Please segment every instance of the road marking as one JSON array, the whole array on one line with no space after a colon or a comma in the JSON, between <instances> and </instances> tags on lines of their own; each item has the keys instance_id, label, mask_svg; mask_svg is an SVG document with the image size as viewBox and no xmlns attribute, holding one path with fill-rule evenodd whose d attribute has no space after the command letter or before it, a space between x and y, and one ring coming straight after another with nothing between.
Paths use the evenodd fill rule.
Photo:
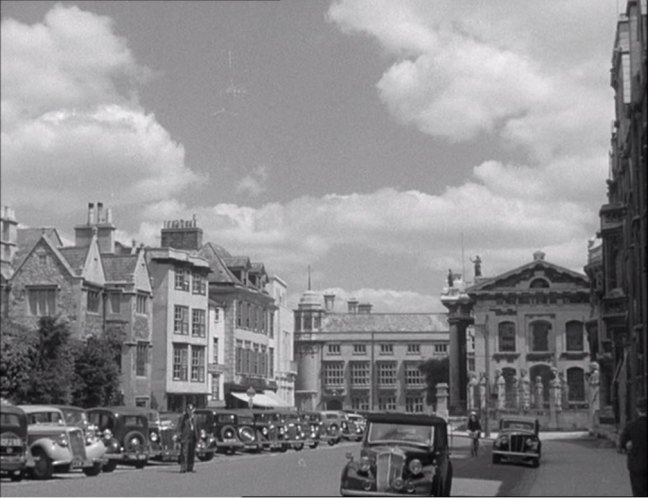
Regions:
<instances>
[{"instance_id":1,"label":"road marking","mask_svg":"<svg viewBox=\"0 0 648 498\"><path fill-rule=\"evenodd\" d=\"M451 492L452 496L496 496L503 481L493 480L489 480L470 478L452 478L452 488Z\"/></svg>"}]
</instances>

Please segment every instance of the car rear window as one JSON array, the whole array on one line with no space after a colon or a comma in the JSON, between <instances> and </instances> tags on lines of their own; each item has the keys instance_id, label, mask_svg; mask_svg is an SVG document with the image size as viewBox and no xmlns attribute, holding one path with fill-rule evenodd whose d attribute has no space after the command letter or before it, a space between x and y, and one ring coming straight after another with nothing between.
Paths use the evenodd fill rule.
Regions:
<instances>
[{"instance_id":1,"label":"car rear window","mask_svg":"<svg viewBox=\"0 0 648 498\"><path fill-rule=\"evenodd\" d=\"M530 431L535 431L535 426L532 422L512 421L503 420L502 423L502 429L520 429Z\"/></svg>"},{"instance_id":2,"label":"car rear window","mask_svg":"<svg viewBox=\"0 0 648 498\"><path fill-rule=\"evenodd\" d=\"M34 412L27 415L29 424L48 423L60 424L64 424L63 418L60 412L48 411L44 411L40 412Z\"/></svg>"},{"instance_id":3,"label":"car rear window","mask_svg":"<svg viewBox=\"0 0 648 498\"><path fill-rule=\"evenodd\" d=\"M142 428L146 426L145 422L146 418L141 416L128 416L128 415L123 417L123 422L125 426L134 427L140 427Z\"/></svg>"},{"instance_id":4,"label":"car rear window","mask_svg":"<svg viewBox=\"0 0 648 498\"><path fill-rule=\"evenodd\" d=\"M326 417L328 419L337 419L338 417L338 415L332 414L327 414Z\"/></svg>"},{"instance_id":5,"label":"car rear window","mask_svg":"<svg viewBox=\"0 0 648 498\"><path fill-rule=\"evenodd\" d=\"M88 422L87 421L87 417L85 412L77 410L62 410L64 414L65 418L67 424L72 425L76 425Z\"/></svg>"},{"instance_id":6,"label":"car rear window","mask_svg":"<svg viewBox=\"0 0 648 498\"><path fill-rule=\"evenodd\" d=\"M428 445L433 444L434 438L434 427L425 425L404 424L392 423L381 423L375 422L370 425L367 442L371 443L393 441L404 441Z\"/></svg>"},{"instance_id":7,"label":"car rear window","mask_svg":"<svg viewBox=\"0 0 648 498\"><path fill-rule=\"evenodd\" d=\"M220 423L232 423L236 420L236 416L235 415L231 415L227 414L229 415L218 415L216 420Z\"/></svg>"},{"instance_id":8,"label":"car rear window","mask_svg":"<svg viewBox=\"0 0 648 498\"><path fill-rule=\"evenodd\" d=\"M13 413L0 413L0 425L5 426L9 426L20 427L20 419L18 415Z\"/></svg>"}]
</instances>

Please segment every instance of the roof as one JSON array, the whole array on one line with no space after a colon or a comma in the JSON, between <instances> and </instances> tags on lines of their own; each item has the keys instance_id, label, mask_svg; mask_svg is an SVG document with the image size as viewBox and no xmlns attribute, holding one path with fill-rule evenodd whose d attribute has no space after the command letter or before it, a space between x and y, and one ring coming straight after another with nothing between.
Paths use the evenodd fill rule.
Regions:
<instances>
[{"instance_id":1,"label":"roof","mask_svg":"<svg viewBox=\"0 0 648 498\"><path fill-rule=\"evenodd\" d=\"M535 417L531 416L509 415L502 415L500 419L500 420L504 420L518 422L536 423L538 419Z\"/></svg>"},{"instance_id":2,"label":"roof","mask_svg":"<svg viewBox=\"0 0 648 498\"><path fill-rule=\"evenodd\" d=\"M238 268L240 267L249 268L251 265L249 257L245 256L233 256L231 257L224 257L223 259L227 266L231 268Z\"/></svg>"},{"instance_id":3,"label":"roof","mask_svg":"<svg viewBox=\"0 0 648 498\"><path fill-rule=\"evenodd\" d=\"M219 254L221 247L211 243L207 243L200 249L199 254L208 260L211 271L208 278L210 283L235 284L240 284L239 280L235 278L231 271L229 269L223 258L225 257Z\"/></svg>"},{"instance_id":4,"label":"roof","mask_svg":"<svg viewBox=\"0 0 648 498\"><path fill-rule=\"evenodd\" d=\"M17 231L17 249L14 262L14 268L18 268L34 246L40 239L44 235L50 242L52 246L60 249L63 245L57 230L52 227L44 227L40 228L19 228Z\"/></svg>"},{"instance_id":5,"label":"roof","mask_svg":"<svg viewBox=\"0 0 648 498\"><path fill-rule=\"evenodd\" d=\"M138 258L137 254L116 255L110 254L102 254L102 259L107 282L127 282L131 281L136 268Z\"/></svg>"},{"instance_id":6,"label":"roof","mask_svg":"<svg viewBox=\"0 0 648 498\"><path fill-rule=\"evenodd\" d=\"M77 276L81 274L84 268L89 248L87 247L78 247L73 246L69 247L65 247L59 248L60 252L69 264L74 271Z\"/></svg>"},{"instance_id":7,"label":"roof","mask_svg":"<svg viewBox=\"0 0 648 498\"><path fill-rule=\"evenodd\" d=\"M421 425L442 425L446 426L446 422L443 418L433 415L414 414L396 413L369 413L367 416L367 422L390 423L410 424Z\"/></svg>"},{"instance_id":8,"label":"roof","mask_svg":"<svg viewBox=\"0 0 648 498\"><path fill-rule=\"evenodd\" d=\"M31 413L45 411L60 411L62 408L52 405L48 405L43 404L39 405L18 405L25 413Z\"/></svg>"},{"instance_id":9,"label":"roof","mask_svg":"<svg viewBox=\"0 0 648 498\"><path fill-rule=\"evenodd\" d=\"M443 313L352 313L338 314L332 313L324 316L321 327L322 332L447 332L449 328L447 321L447 315Z\"/></svg>"},{"instance_id":10,"label":"roof","mask_svg":"<svg viewBox=\"0 0 648 498\"><path fill-rule=\"evenodd\" d=\"M147 416L147 410L141 407L123 406L113 406L109 407L96 407L87 409L87 411L101 410L108 411L114 413L118 413L124 415L138 415Z\"/></svg>"},{"instance_id":11,"label":"roof","mask_svg":"<svg viewBox=\"0 0 648 498\"><path fill-rule=\"evenodd\" d=\"M0 403L0 412L9 413L23 414L24 416L24 410L23 410L17 406L6 403Z\"/></svg>"}]
</instances>

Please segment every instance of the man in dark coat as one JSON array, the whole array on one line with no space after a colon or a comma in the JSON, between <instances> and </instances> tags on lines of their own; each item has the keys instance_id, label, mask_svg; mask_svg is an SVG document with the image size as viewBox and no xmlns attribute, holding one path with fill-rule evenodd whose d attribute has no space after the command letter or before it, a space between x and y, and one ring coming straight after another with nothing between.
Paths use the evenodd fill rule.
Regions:
<instances>
[{"instance_id":1,"label":"man in dark coat","mask_svg":"<svg viewBox=\"0 0 648 498\"><path fill-rule=\"evenodd\" d=\"M636 496L648 496L648 488L647 437L646 399L644 398L637 401L636 409L638 417L627 424L622 433L619 441L620 449L627 451L627 466L629 473L633 495Z\"/></svg>"},{"instance_id":2,"label":"man in dark coat","mask_svg":"<svg viewBox=\"0 0 648 498\"><path fill-rule=\"evenodd\" d=\"M194 472L195 451L197 442L199 438L199 432L194 415L194 406L191 404L187 404L185 412L179 422L177 430L177 435L181 445L180 459L181 473L188 472Z\"/></svg>"}]
</instances>

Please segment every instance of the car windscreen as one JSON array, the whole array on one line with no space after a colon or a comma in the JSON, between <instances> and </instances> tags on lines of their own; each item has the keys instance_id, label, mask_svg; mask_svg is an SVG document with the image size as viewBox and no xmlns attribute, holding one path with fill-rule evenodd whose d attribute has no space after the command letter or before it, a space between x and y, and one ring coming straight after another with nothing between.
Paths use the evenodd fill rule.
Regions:
<instances>
[{"instance_id":1,"label":"car windscreen","mask_svg":"<svg viewBox=\"0 0 648 498\"><path fill-rule=\"evenodd\" d=\"M220 423L235 423L236 421L236 416L232 414L221 414L216 417L217 422Z\"/></svg>"},{"instance_id":2,"label":"car windscreen","mask_svg":"<svg viewBox=\"0 0 648 498\"><path fill-rule=\"evenodd\" d=\"M339 418L339 416L335 414L327 414L326 417L326 419L335 419Z\"/></svg>"},{"instance_id":3,"label":"car windscreen","mask_svg":"<svg viewBox=\"0 0 648 498\"><path fill-rule=\"evenodd\" d=\"M20 418L18 414L12 413L0 413L0 426L5 427L20 427Z\"/></svg>"},{"instance_id":4,"label":"car windscreen","mask_svg":"<svg viewBox=\"0 0 648 498\"><path fill-rule=\"evenodd\" d=\"M64 414L66 423L69 425L79 425L87 423L87 417L85 412L78 410L62 410Z\"/></svg>"},{"instance_id":5,"label":"car windscreen","mask_svg":"<svg viewBox=\"0 0 648 498\"><path fill-rule=\"evenodd\" d=\"M48 424L57 424L64 425L63 417L60 412L56 411L44 411L40 412L35 412L27 414L28 424L37 424L41 423Z\"/></svg>"},{"instance_id":6,"label":"car windscreen","mask_svg":"<svg viewBox=\"0 0 648 498\"><path fill-rule=\"evenodd\" d=\"M239 415L238 418L238 423L241 425L252 425L253 423L253 418L250 416L245 416Z\"/></svg>"},{"instance_id":7,"label":"car windscreen","mask_svg":"<svg viewBox=\"0 0 648 498\"><path fill-rule=\"evenodd\" d=\"M426 425L403 424L393 423L381 423L375 422L370 424L367 440L368 443L390 442L410 442L417 444L432 445L434 440L434 427Z\"/></svg>"},{"instance_id":8,"label":"car windscreen","mask_svg":"<svg viewBox=\"0 0 648 498\"><path fill-rule=\"evenodd\" d=\"M519 430L523 430L533 432L535 431L535 424L531 422L505 420L502 421L502 429Z\"/></svg>"},{"instance_id":9,"label":"car windscreen","mask_svg":"<svg viewBox=\"0 0 648 498\"><path fill-rule=\"evenodd\" d=\"M147 419L143 416L126 415L122 417L124 426L131 427L137 427L142 428L146 427L146 421Z\"/></svg>"}]
</instances>

